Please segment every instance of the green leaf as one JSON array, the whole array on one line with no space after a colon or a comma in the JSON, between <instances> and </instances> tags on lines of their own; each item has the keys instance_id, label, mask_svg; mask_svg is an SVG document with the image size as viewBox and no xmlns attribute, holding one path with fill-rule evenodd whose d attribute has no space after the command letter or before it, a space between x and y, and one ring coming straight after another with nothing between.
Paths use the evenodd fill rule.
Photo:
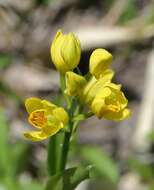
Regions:
<instances>
[{"instance_id":1,"label":"green leaf","mask_svg":"<svg viewBox=\"0 0 154 190\"><path fill-rule=\"evenodd\" d=\"M4 187L4 190L11 190L9 189L14 190L18 190L19 188L17 187L19 187L17 183L17 180L11 180L13 179L9 177L11 176L7 176L0 181L0 186Z\"/></svg>"},{"instance_id":2,"label":"green leaf","mask_svg":"<svg viewBox=\"0 0 154 190\"><path fill-rule=\"evenodd\" d=\"M20 184L21 188L19 189L25 190L29 190L27 189L32 190L42 190L43 189L43 185L34 181L32 181L32 182L27 184L25 183L21 185Z\"/></svg>"},{"instance_id":3,"label":"green leaf","mask_svg":"<svg viewBox=\"0 0 154 190\"><path fill-rule=\"evenodd\" d=\"M154 142L154 130L151 130L147 137L150 142Z\"/></svg>"},{"instance_id":4,"label":"green leaf","mask_svg":"<svg viewBox=\"0 0 154 190\"><path fill-rule=\"evenodd\" d=\"M12 148L10 150L12 162L10 163L12 163L11 166L11 172L13 177L17 176L24 168L28 159L28 148L29 148L27 144L15 143L17 144L14 144Z\"/></svg>"},{"instance_id":5,"label":"green leaf","mask_svg":"<svg viewBox=\"0 0 154 190\"><path fill-rule=\"evenodd\" d=\"M73 189L83 181L86 179L90 178L90 172L92 168L92 166L90 165L86 167L86 168L82 166L83 167L79 167L75 169L74 173L71 178L71 182L72 186Z\"/></svg>"},{"instance_id":6,"label":"green leaf","mask_svg":"<svg viewBox=\"0 0 154 190\"><path fill-rule=\"evenodd\" d=\"M8 142L8 127L7 123L6 118L2 110L0 108L0 148L1 152L0 157L0 176L2 175L4 176L8 171L9 164L8 166L9 158L10 158L9 155L9 148L7 140Z\"/></svg>"},{"instance_id":7,"label":"green leaf","mask_svg":"<svg viewBox=\"0 0 154 190\"><path fill-rule=\"evenodd\" d=\"M50 178L47 184L47 186L45 190L74 190L77 186L78 185L84 180L89 178L89 174L90 168L89 166L86 168L80 167L76 168L76 167L65 170L65 171L55 175L51 177Z\"/></svg>"},{"instance_id":8,"label":"green leaf","mask_svg":"<svg viewBox=\"0 0 154 190\"><path fill-rule=\"evenodd\" d=\"M153 185L151 186L150 186L148 190L154 190L154 185Z\"/></svg>"},{"instance_id":9,"label":"green leaf","mask_svg":"<svg viewBox=\"0 0 154 190\"><path fill-rule=\"evenodd\" d=\"M118 169L116 165L113 160L109 157L107 153L106 153L101 149L97 147L83 147L81 153L83 157L89 164L93 165L93 167L91 171L91 177L105 177L113 183L116 184L118 182L119 174Z\"/></svg>"},{"instance_id":10,"label":"green leaf","mask_svg":"<svg viewBox=\"0 0 154 190\"><path fill-rule=\"evenodd\" d=\"M146 164L141 162L140 160L132 158L133 159L129 159L128 163L131 169L132 169L139 173L139 174L142 178L148 180L146 181L153 180L154 176L154 170L152 164L148 164L148 163Z\"/></svg>"},{"instance_id":11,"label":"green leaf","mask_svg":"<svg viewBox=\"0 0 154 190\"><path fill-rule=\"evenodd\" d=\"M128 0L127 3L127 4L122 15L120 17L118 22L121 24L125 24L129 21L137 16L138 12L138 10L137 5L135 0Z\"/></svg>"}]
</instances>

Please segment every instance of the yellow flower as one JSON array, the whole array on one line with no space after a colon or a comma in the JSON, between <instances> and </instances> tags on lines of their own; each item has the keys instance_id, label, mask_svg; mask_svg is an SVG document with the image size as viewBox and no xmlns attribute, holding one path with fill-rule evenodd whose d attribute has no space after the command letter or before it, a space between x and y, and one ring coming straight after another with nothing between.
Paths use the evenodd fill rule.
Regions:
<instances>
[{"instance_id":1,"label":"yellow flower","mask_svg":"<svg viewBox=\"0 0 154 190\"><path fill-rule=\"evenodd\" d=\"M62 108L55 105L45 100L42 100L38 98L28 98L25 103L26 108L28 113L29 113L29 117L28 120L32 126L36 128L38 130L33 131L29 131L24 133L24 136L29 139L33 141L40 141L45 139L56 134L57 132L65 126L68 121L68 115L66 111Z\"/></svg>"},{"instance_id":2,"label":"yellow flower","mask_svg":"<svg viewBox=\"0 0 154 190\"><path fill-rule=\"evenodd\" d=\"M80 95L82 92L83 87L85 86L87 82L85 78L84 77L77 74L71 71L67 72L66 73L66 85L67 87L65 93L70 96L73 96Z\"/></svg>"},{"instance_id":3,"label":"yellow flower","mask_svg":"<svg viewBox=\"0 0 154 190\"><path fill-rule=\"evenodd\" d=\"M128 103L128 101L125 96L123 92L121 90L121 85L117 85L111 82L114 73L110 70L107 70L101 78L97 79L96 79L93 75L87 83L84 77L83 77L72 72L66 73L66 75L70 75L71 76L69 80L67 78L66 87L66 93L70 96L74 96L78 95L80 99L81 102L87 105L90 109L98 118L102 118L103 117L112 120L119 121L117 120L122 120L126 118L130 115L130 110L126 108Z\"/></svg>"},{"instance_id":4,"label":"yellow flower","mask_svg":"<svg viewBox=\"0 0 154 190\"><path fill-rule=\"evenodd\" d=\"M93 76L92 75L88 81L84 78L84 77L77 74L71 71L67 72L66 73L66 88L65 93L69 96L79 96L81 102L85 103L89 105L91 105L92 102L94 98L100 89L102 89L103 86L109 83L110 83L114 73L113 72L112 70L107 70L102 77L98 80Z\"/></svg>"},{"instance_id":5,"label":"yellow flower","mask_svg":"<svg viewBox=\"0 0 154 190\"><path fill-rule=\"evenodd\" d=\"M63 33L59 30L56 35L51 45L51 56L53 63L59 72L64 73L68 71L72 70L78 66L80 60L81 50L80 43L77 37L72 33L66 34L68 35L63 35Z\"/></svg>"},{"instance_id":6,"label":"yellow flower","mask_svg":"<svg viewBox=\"0 0 154 190\"><path fill-rule=\"evenodd\" d=\"M122 120L126 118L130 115L130 110L126 108L128 103L128 101L125 96L123 92L121 90L121 85L117 85L113 83L109 83L99 90L99 91L95 97L91 105L91 109L93 113L94 113L99 117L97 118L101 118L103 117L107 119L118 121L118 120Z\"/></svg>"},{"instance_id":7,"label":"yellow flower","mask_svg":"<svg viewBox=\"0 0 154 190\"><path fill-rule=\"evenodd\" d=\"M112 60L112 56L109 52L104 49L97 49L95 50L94 50L90 57L90 61L89 65L90 73L96 77L97 78L101 78L99 77L103 76L104 72L108 69L110 64L111 64Z\"/></svg>"},{"instance_id":8,"label":"yellow flower","mask_svg":"<svg viewBox=\"0 0 154 190\"><path fill-rule=\"evenodd\" d=\"M70 96L78 96L82 104L86 104L90 109L98 118L102 118L103 117L112 120L119 121L117 120L122 120L126 118L130 115L130 111L127 107L128 101L125 96L124 94L121 90L121 85L117 85L111 82L114 75L113 71L109 69L109 66L112 60L112 55L107 51L103 49L96 49L92 54L90 58L89 71L90 69L90 77L84 77L72 72L67 72L66 75L66 94Z\"/></svg>"},{"instance_id":9,"label":"yellow flower","mask_svg":"<svg viewBox=\"0 0 154 190\"><path fill-rule=\"evenodd\" d=\"M112 76L113 78L114 72L111 70L106 70L106 73L105 71L103 77L102 77L97 80L93 75L91 78L88 82L83 91L82 98L81 96L82 101L84 101L89 105L91 104L94 98L99 91L101 89L107 84L111 82Z\"/></svg>"}]
</instances>

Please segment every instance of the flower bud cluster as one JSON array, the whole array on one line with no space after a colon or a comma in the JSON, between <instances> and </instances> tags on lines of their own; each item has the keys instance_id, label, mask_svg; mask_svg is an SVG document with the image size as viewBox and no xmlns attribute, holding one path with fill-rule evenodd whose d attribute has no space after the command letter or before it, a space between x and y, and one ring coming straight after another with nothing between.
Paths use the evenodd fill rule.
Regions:
<instances>
[{"instance_id":1,"label":"flower bud cluster","mask_svg":"<svg viewBox=\"0 0 154 190\"><path fill-rule=\"evenodd\" d=\"M78 96L82 104L86 104L95 115L99 118L104 118L116 121L122 120L126 118L130 115L130 111L127 107L128 101L124 94L121 90L121 85L116 84L112 82L112 79L114 75L114 72L110 69L110 65L112 61L112 56L109 52L104 49L97 49L95 50L94 50L90 57L89 66L90 77L87 78L83 76L81 76L71 71L66 72L66 94L70 96Z\"/></svg>"}]
</instances>

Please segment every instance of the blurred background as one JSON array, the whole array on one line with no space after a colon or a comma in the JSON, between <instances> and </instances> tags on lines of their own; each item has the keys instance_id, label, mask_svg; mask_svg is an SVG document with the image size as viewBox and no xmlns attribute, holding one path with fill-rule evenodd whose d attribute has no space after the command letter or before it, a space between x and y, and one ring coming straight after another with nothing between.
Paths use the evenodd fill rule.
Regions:
<instances>
[{"instance_id":1,"label":"blurred background","mask_svg":"<svg viewBox=\"0 0 154 190\"><path fill-rule=\"evenodd\" d=\"M114 82L123 84L123 90L129 100L129 106L132 111L132 115L130 119L122 122L113 122L93 117L82 123L78 131L77 141L72 144L70 155L70 167L80 162L84 164L88 163L96 165L96 174L100 178L86 181L77 188L79 190L154 190L154 45L154 0L24 0L0 0L0 190L27 190L28 188L32 190L43 190L47 178L46 161L46 150L47 142L33 143L26 141L23 137L23 131L30 129L27 119L27 114L24 107L24 101L26 97L35 96L51 100L60 105L61 99L59 85L59 77L55 69L51 63L50 54L50 45L57 30L60 28L65 32L74 32L80 39L83 51L79 68L83 74L87 73L89 56L96 47L105 48L113 54L113 67L116 72ZM82 144L82 148L78 147Z\"/></svg>"}]
</instances>

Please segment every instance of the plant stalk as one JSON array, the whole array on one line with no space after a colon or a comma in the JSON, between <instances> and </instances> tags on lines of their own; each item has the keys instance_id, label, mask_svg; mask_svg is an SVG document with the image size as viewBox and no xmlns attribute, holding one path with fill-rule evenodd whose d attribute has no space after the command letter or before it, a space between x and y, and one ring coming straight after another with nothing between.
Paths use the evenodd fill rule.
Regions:
<instances>
[{"instance_id":1,"label":"plant stalk","mask_svg":"<svg viewBox=\"0 0 154 190\"><path fill-rule=\"evenodd\" d=\"M48 171L51 176L55 174L56 172L56 136L53 136L49 138L48 149L48 154L47 161Z\"/></svg>"},{"instance_id":2,"label":"plant stalk","mask_svg":"<svg viewBox=\"0 0 154 190\"><path fill-rule=\"evenodd\" d=\"M70 140L72 132L73 123L71 122L69 122L68 127L70 128L70 132L65 132L64 136L64 140L62 150L61 161L60 165L60 169L61 171L65 170L67 162L68 155L69 149Z\"/></svg>"}]
</instances>

